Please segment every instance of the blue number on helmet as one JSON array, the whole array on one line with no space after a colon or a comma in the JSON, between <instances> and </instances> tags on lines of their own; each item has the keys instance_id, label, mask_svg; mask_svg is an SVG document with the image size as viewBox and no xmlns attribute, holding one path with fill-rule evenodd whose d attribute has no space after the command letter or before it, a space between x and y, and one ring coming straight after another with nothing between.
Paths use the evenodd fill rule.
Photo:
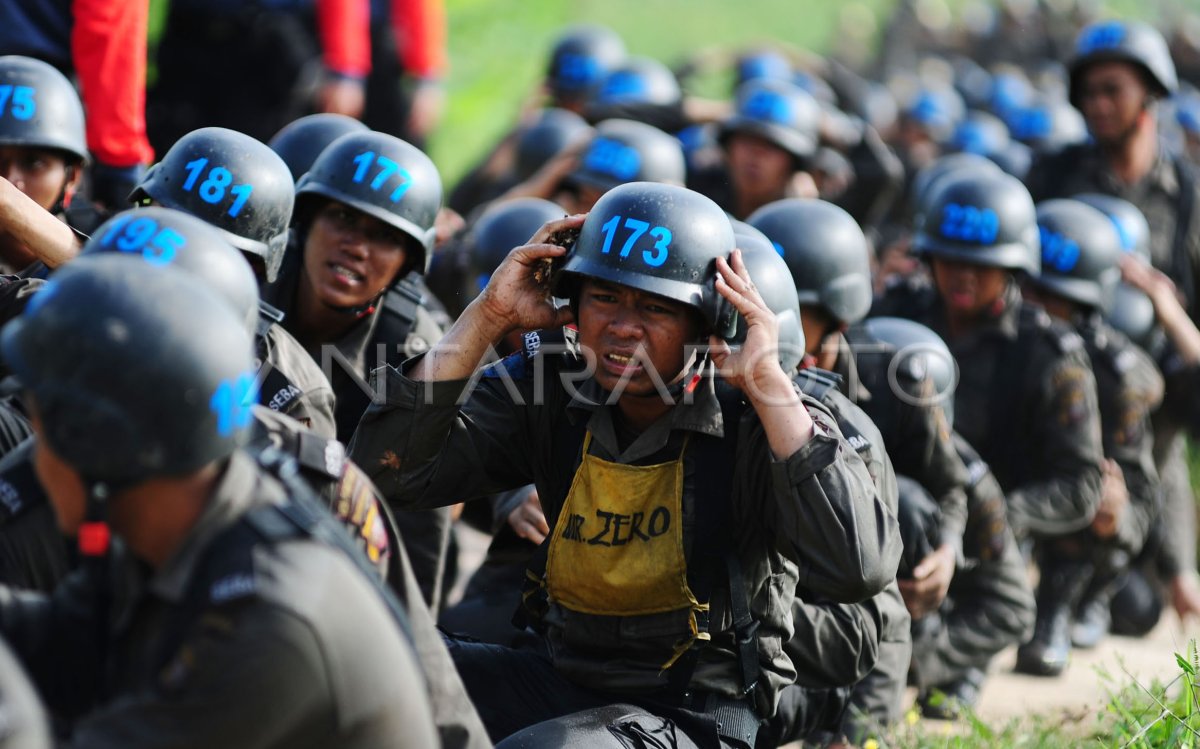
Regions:
<instances>
[{"instance_id":1,"label":"blue number on helmet","mask_svg":"<svg viewBox=\"0 0 1200 749\"><path fill-rule=\"evenodd\" d=\"M1049 114L1046 110L1039 107L1034 107L1018 111L1014 118L1013 127L1014 135L1020 139L1035 139L1047 136L1051 131L1051 122Z\"/></svg>"},{"instance_id":2,"label":"blue number on helmet","mask_svg":"<svg viewBox=\"0 0 1200 749\"><path fill-rule=\"evenodd\" d=\"M639 97L645 94L646 88L642 77L633 71L617 71L610 75L605 82L599 97L600 101L606 103L615 103Z\"/></svg>"},{"instance_id":3,"label":"blue number on helmet","mask_svg":"<svg viewBox=\"0 0 1200 749\"><path fill-rule=\"evenodd\" d=\"M791 103L785 98L773 92L764 90L753 93L742 105L743 116L760 121L784 124L790 124L794 117Z\"/></svg>"},{"instance_id":4,"label":"blue number on helmet","mask_svg":"<svg viewBox=\"0 0 1200 749\"><path fill-rule=\"evenodd\" d=\"M35 89L28 86L16 86L9 84L0 85L0 116L11 116L16 119L26 121L31 119L36 112Z\"/></svg>"},{"instance_id":5,"label":"blue number on helmet","mask_svg":"<svg viewBox=\"0 0 1200 749\"><path fill-rule=\"evenodd\" d=\"M217 429L220 436L225 437L230 436L234 431L246 428L249 424L253 413L252 408L257 403L259 384L254 373L245 373L237 377L224 381L217 387L210 400L210 409L217 415Z\"/></svg>"},{"instance_id":6,"label":"blue number on helmet","mask_svg":"<svg viewBox=\"0 0 1200 749\"><path fill-rule=\"evenodd\" d=\"M379 170L369 182L370 190L379 191L394 177L398 177L399 181L390 192L389 199L394 203L399 201L412 186L412 176L410 172L388 157L376 154L372 151L364 151L355 156L352 161L357 166L352 180L357 183L362 183L366 180L370 168L373 162L379 166Z\"/></svg>"},{"instance_id":7,"label":"blue number on helmet","mask_svg":"<svg viewBox=\"0 0 1200 749\"><path fill-rule=\"evenodd\" d=\"M1115 216L1109 216L1110 221L1117 231L1121 246L1122 252L1132 252L1135 248L1134 236L1126 225Z\"/></svg>"},{"instance_id":8,"label":"blue number on helmet","mask_svg":"<svg viewBox=\"0 0 1200 749\"><path fill-rule=\"evenodd\" d=\"M601 72L597 61L590 57L574 53L564 53L559 57L555 73L555 77L563 83L576 87L582 87L594 83L599 77Z\"/></svg>"},{"instance_id":9,"label":"blue number on helmet","mask_svg":"<svg viewBox=\"0 0 1200 749\"><path fill-rule=\"evenodd\" d=\"M180 187L186 192L191 192L199 182L198 194L206 203L215 204L223 202L227 193L234 198L227 212L230 217L237 217L252 193L253 186L249 184L232 185L234 178L232 172L224 166L214 166L206 171L209 162L207 158L198 158L186 164L185 169L189 174ZM200 182L201 174L206 174L206 178Z\"/></svg>"},{"instance_id":10,"label":"blue number on helmet","mask_svg":"<svg viewBox=\"0 0 1200 749\"><path fill-rule=\"evenodd\" d=\"M1041 242L1043 263L1062 273L1070 272L1076 265L1080 256L1080 248L1075 241L1043 226L1039 226L1039 231Z\"/></svg>"},{"instance_id":11,"label":"blue number on helmet","mask_svg":"<svg viewBox=\"0 0 1200 749\"><path fill-rule=\"evenodd\" d=\"M140 253L147 262L153 265L166 265L172 262L178 253L186 244L186 238L170 227L161 227L153 218L128 214L117 219L100 240L100 245L106 247L114 246L122 253Z\"/></svg>"},{"instance_id":12,"label":"blue number on helmet","mask_svg":"<svg viewBox=\"0 0 1200 749\"><path fill-rule=\"evenodd\" d=\"M943 207L942 221L939 230L943 237L954 240L979 244L990 244L995 242L999 232L999 219L994 209L949 203Z\"/></svg>"},{"instance_id":13,"label":"blue number on helmet","mask_svg":"<svg viewBox=\"0 0 1200 749\"><path fill-rule=\"evenodd\" d=\"M636 149L618 141L606 138L597 138L591 145L584 159L584 167L589 170L610 175L622 181L632 180L637 174L640 168L640 156Z\"/></svg>"},{"instance_id":14,"label":"blue number on helmet","mask_svg":"<svg viewBox=\"0 0 1200 749\"><path fill-rule=\"evenodd\" d=\"M642 250L640 256L643 262L652 267L660 267L669 256L669 247L673 237L672 232L665 226L652 226L647 222L632 218L625 218L623 227L630 231L619 252L619 257L623 259L629 256L640 238L647 234L655 241L650 248ZM608 254L612 249L617 230L621 227L622 216L614 215L601 227L605 234L605 240L601 250L601 254Z\"/></svg>"},{"instance_id":15,"label":"blue number on helmet","mask_svg":"<svg viewBox=\"0 0 1200 749\"><path fill-rule=\"evenodd\" d=\"M1077 53L1082 56L1101 50L1110 49L1118 46L1125 40L1126 30L1123 24L1115 21L1095 25L1082 36L1078 44Z\"/></svg>"}]
</instances>

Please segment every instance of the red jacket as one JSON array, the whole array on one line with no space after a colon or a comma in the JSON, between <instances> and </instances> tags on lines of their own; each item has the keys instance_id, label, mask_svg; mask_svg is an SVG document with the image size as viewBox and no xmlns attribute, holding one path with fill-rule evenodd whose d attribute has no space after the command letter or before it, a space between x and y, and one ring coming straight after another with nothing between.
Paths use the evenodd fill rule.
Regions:
<instances>
[{"instance_id":1,"label":"red jacket","mask_svg":"<svg viewBox=\"0 0 1200 749\"><path fill-rule=\"evenodd\" d=\"M390 22L397 42L402 68L414 77L426 79L439 78L447 68L446 39L446 20L443 0L387 0L390 5ZM325 65L328 70L351 77L365 77L371 68L369 31L370 21L370 0L317 0L317 18Z\"/></svg>"}]
</instances>

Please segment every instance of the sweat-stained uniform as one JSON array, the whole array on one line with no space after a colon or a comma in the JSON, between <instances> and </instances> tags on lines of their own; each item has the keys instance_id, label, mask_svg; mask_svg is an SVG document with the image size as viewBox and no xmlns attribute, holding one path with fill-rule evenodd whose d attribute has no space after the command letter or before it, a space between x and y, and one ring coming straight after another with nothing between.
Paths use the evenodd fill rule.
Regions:
<instances>
[{"instance_id":1,"label":"sweat-stained uniform","mask_svg":"<svg viewBox=\"0 0 1200 749\"><path fill-rule=\"evenodd\" d=\"M1054 538L1087 528L1094 516L1100 497L1102 448L1095 378L1080 336L1052 319L1040 307L1024 302L1012 283L977 329L957 339L949 337L942 301L934 288L914 281L892 286L876 304L871 314L903 317L920 322L943 337L960 368L955 396L955 428L985 459L1005 491L1009 521L1017 537Z\"/></svg>"},{"instance_id":2,"label":"sweat-stained uniform","mask_svg":"<svg viewBox=\"0 0 1200 749\"><path fill-rule=\"evenodd\" d=\"M0 626L22 659L50 706L95 698L93 676L101 673L98 706L76 726L71 745L83 747L327 747L434 747L437 737L425 688L401 617L388 606L367 570L329 539L340 531L310 497L299 498L242 452L232 454L208 503L178 551L156 571L142 570L129 609L101 635L101 648L88 647L98 628L89 605L98 589L85 569L68 577L50 596L0 588Z\"/></svg>"},{"instance_id":3,"label":"sweat-stained uniform","mask_svg":"<svg viewBox=\"0 0 1200 749\"><path fill-rule=\"evenodd\" d=\"M402 280L340 338L307 351L304 355L322 371L327 369L335 400L336 437L344 443L348 443L363 413L372 400L379 397L372 389L371 372L386 363L397 363L408 357L428 350L444 332L427 309L420 293L410 281ZM448 509L413 512L392 505L392 509L410 560L427 602L436 613L440 609L451 522ZM265 291L267 301L292 314L300 271L298 259L304 254L300 246L292 245L278 280Z\"/></svg>"},{"instance_id":4,"label":"sweat-stained uniform","mask_svg":"<svg viewBox=\"0 0 1200 749\"><path fill-rule=\"evenodd\" d=\"M492 738L501 738L540 721L624 701L648 705L678 721L698 720L715 730L709 713L724 709L749 712L740 697L746 680L733 636L735 610L741 607L758 628L749 638L757 655L754 707L763 718L774 714L779 689L795 679L794 665L782 648L793 634L791 607L798 586L836 602L857 602L877 594L892 580L899 551L895 520L877 496L866 468L823 407L804 399L817 430L810 442L785 460L775 460L751 408L706 377L689 403L681 403L640 435L627 434L578 357L543 348L531 358L520 352L489 368L460 407L467 380L421 383L403 376L410 364L386 370L387 400L367 410L350 450L391 503L414 507L435 506L534 483L551 527L542 582L548 595L541 611L529 606L532 625L544 629L547 654L467 643L452 643L452 653ZM638 476L649 483L624 497L614 493ZM694 498L715 491L725 495L701 509ZM727 472L716 484L706 474L721 468ZM738 417L736 424L726 422L723 405ZM731 585L727 567L741 570ZM712 594L695 596L692 584ZM670 668L679 662L691 674ZM738 602L737 589L750 601Z\"/></svg>"}]
</instances>

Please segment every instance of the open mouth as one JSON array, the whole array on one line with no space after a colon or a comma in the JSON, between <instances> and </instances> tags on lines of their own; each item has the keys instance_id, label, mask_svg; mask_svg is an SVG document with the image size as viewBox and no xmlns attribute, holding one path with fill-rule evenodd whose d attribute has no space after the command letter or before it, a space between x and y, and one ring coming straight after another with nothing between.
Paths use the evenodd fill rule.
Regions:
<instances>
[{"instance_id":1,"label":"open mouth","mask_svg":"<svg viewBox=\"0 0 1200 749\"><path fill-rule=\"evenodd\" d=\"M364 276L342 265L334 263L329 265L329 267L335 276L347 283L361 283L366 280Z\"/></svg>"},{"instance_id":2,"label":"open mouth","mask_svg":"<svg viewBox=\"0 0 1200 749\"><path fill-rule=\"evenodd\" d=\"M619 376L631 375L639 373L644 370L644 366L640 362L634 355L611 352L605 354L602 358L606 369Z\"/></svg>"}]
</instances>

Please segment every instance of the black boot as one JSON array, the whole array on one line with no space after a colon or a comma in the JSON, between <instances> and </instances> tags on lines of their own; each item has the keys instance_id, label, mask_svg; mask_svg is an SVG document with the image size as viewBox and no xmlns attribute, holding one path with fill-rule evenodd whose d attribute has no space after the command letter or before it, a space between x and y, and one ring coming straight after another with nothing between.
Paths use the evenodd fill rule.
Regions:
<instances>
[{"instance_id":1,"label":"black boot","mask_svg":"<svg viewBox=\"0 0 1200 749\"><path fill-rule=\"evenodd\" d=\"M1058 676L1066 669L1071 648L1070 625L1075 606L1092 576L1094 567L1091 563L1044 556L1041 565L1041 579L1037 593L1037 614L1033 638L1018 649L1016 671L1032 675Z\"/></svg>"},{"instance_id":2,"label":"black boot","mask_svg":"<svg viewBox=\"0 0 1200 749\"><path fill-rule=\"evenodd\" d=\"M972 709L977 704L982 686L986 678L985 671L972 667L964 676L957 680L936 686L920 694L917 699L923 717L939 720L951 720L959 717L964 709Z\"/></svg>"}]
</instances>

